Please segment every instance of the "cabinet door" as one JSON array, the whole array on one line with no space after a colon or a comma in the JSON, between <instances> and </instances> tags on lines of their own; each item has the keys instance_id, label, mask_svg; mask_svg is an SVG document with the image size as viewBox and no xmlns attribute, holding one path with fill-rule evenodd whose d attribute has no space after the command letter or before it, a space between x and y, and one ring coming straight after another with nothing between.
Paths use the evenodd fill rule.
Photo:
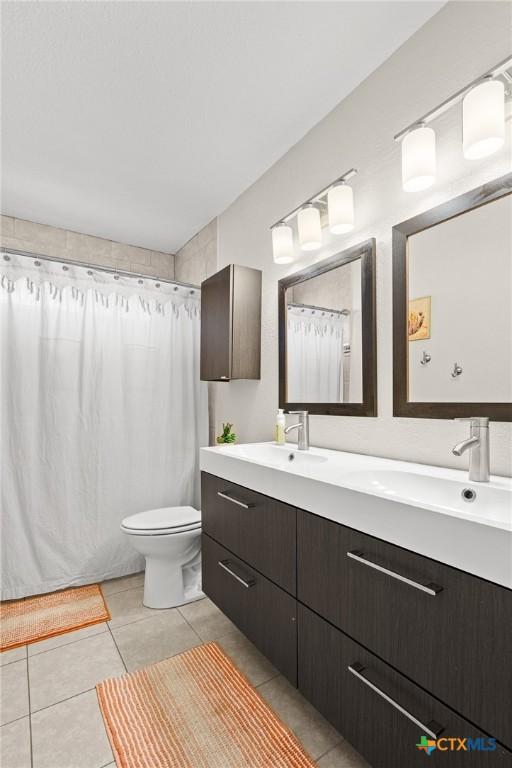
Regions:
<instances>
[{"instance_id":1,"label":"cabinet door","mask_svg":"<svg viewBox=\"0 0 512 768\"><path fill-rule=\"evenodd\" d=\"M203 589L210 599L221 609L292 684L296 686L297 676L297 641L296 600L203 533L202 538L202 567Z\"/></svg>"},{"instance_id":2,"label":"cabinet door","mask_svg":"<svg viewBox=\"0 0 512 768\"><path fill-rule=\"evenodd\" d=\"M297 519L298 535L298 599L453 708L512 748L512 591L365 534L299 510Z\"/></svg>"},{"instance_id":3,"label":"cabinet door","mask_svg":"<svg viewBox=\"0 0 512 768\"><path fill-rule=\"evenodd\" d=\"M203 472L201 476L202 502L202 530L294 596L296 591L296 509L273 499L233 483Z\"/></svg>"},{"instance_id":4,"label":"cabinet door","mask_svg":"<svg viewBox=\"0 0 512 768\"><path fill-rule=\"evenodd\" d=\"M425 768L426 753L417 746L422 740L438 738L454 739L453 746L460 747L459 739L473 739L475 746L489 749L493 746L484 733L445 706L311 611L298 603L298 687L303 694L369 762L373 768ZM512 753L499 746L492 751L450 750L450 741L444 741L429 755L428 765L445 765L446 761L451 768L467 768L469 764L483 768L509 768L512 764Z\"/></svg>"},{"instance_id":5,"label":"cabinet door","mask_svg":"<svg viewBox=\"0 0 512 768\"><path fill-rule=\"evenodd\" d=\"M224 380L229 380L231 376L232 330L232 290L231 267L229 266L202 282L201 289L201 337L200 378L207 381Z\"/></svg>"},{"instance_id":6,"label":"cabinet door","mask_svg":"<svg viewBox=\"0 0 512 768\"><path fill-rule=\"evenodd\" d=\"M234 265L232 274L233 284L232 351L232 368L231 375L233 379L260 379L261 333L261 292L262 274L260 270Z\"/></svg>"}]
</instances>

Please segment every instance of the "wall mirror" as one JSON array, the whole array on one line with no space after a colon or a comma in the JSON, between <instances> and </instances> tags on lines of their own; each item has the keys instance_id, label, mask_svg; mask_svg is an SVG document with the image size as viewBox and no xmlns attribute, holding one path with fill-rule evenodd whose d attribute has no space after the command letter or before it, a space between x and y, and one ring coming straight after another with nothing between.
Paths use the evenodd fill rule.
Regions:
<instances>
[{"instance_id":1,"label":"wall mirror","mask_svg":"<svg viewBox=\"0 0 512 768\"><path fill-rule=\"evenodd\" d=\"M280 407L289 410L307 410L312 414L376 416L376 343L375 320L375 241L371 239L308 267L279 281L279 389Z\"/></svg>"},{"instance_id":2,"label":"wall mirror","mask_svg":"<svg viewBox=\"0 0 512 768\"><path fill-rule=\"evenodd\" d=\"M498 179L398 225L393 228L393 279L394 415L429 418L451 418L473 416L487 416L496 421L512 421L512 173Z\"/></svg>"}]
</instances>

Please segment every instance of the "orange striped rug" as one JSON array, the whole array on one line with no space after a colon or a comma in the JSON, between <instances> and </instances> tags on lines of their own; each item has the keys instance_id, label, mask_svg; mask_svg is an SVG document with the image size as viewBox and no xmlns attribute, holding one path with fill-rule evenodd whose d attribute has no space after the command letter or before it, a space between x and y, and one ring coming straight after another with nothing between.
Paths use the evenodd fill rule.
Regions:
<instances>
[{"instance_id":1,"label":"orange striped rug","mask_svg":"<svg viewBox=\"0 0 512 768\"><path fill-rule=\"evenodd\" d=\"M208 643L128 675L106 680L96 686L100 706L118 768L313 768L313 764L293 734L285 727L260 696L216 643Z\"/></svg>"},{"instance_id":2,"label":"orange striped rug","mask_svg":"<svg viewBox=\"0 0 512 768\"><path fill-rule=\"evenodd\" d=\"M58 592L16 600L8 601L0 603L0 652L75 630L98 623L110 620L110 614L107 608L99 584L67 589Z\"/></svg>"}]
</instances>

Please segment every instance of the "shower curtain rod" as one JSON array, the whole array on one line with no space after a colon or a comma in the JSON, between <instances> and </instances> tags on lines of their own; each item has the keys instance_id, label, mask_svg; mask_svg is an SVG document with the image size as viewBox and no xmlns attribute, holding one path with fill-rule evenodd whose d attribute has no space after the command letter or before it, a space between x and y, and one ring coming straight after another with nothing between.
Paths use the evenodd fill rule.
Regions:
<instances>
[{"instance_id":1,"label":"shower curtain rod","mask_svg":"<svg viewBox=\"0 0 512 768\"><path fill-rule=\"evenodd\" d=\"M303 309L307 309L335 314L339 314L345 316L350 315L350 310L346 309L339 310L331 309L319 306L297 303L288 303L288 308L294 307Z\"/></svg>"},{"instance_id":2,"label":"shower curtain rod","mask_svg":"<svg viewBox=\"0 0 512 768\"><path fill-rule=\"evenodd\" d=\"M197 285L180 281L162 278L135 272L115 269L79 261L75 261L68 259L55 257L8 248L1 246L0 252L4 254L11 254L35 259L48 261L85 268L89 270L104 272L114 275L149 280L156 282L169 284L200 291L201 287Z\"/></svg>"}]
</instances>

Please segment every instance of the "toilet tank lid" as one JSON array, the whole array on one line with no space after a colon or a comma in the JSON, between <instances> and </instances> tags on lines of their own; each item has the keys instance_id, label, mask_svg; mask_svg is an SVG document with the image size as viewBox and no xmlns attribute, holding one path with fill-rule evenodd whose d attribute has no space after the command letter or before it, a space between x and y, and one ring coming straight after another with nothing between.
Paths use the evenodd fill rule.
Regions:
<instances>
[{"instance_id":1,"label":"toilet tank lid","mask_svg":"<svg viewBox=\"0 0 512 768\"><path fill-rule=\"evenodd\" d=\"M201 512L190 506L185 506L181 507L168 507L143 511L127 517L122 522L122 527L138 530L168 529L192 525L201 523Z\"/></svg>"}]
</instances>

